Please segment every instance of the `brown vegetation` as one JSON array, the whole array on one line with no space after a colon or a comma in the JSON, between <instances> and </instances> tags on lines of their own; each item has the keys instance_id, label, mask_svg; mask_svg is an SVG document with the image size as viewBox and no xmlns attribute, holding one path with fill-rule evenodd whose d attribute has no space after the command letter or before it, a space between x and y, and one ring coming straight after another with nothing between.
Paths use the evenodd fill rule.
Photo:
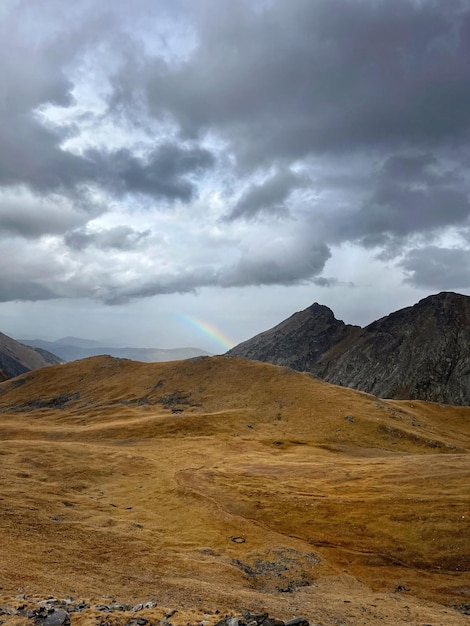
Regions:
<instances>
[{"instance_id":1,"label":"brown vegetation","mask_svg":"<svg viewBox=\"0 0 470 626\"><path fill-rule=\"evenodd\" d=\"M177 363L145 364L105 357L99 357L36 371L0 385L0 575L3 597L13 598L20 588L29 594L96 598L112 595L131 604L153 598L159 606L179 609L172 622L218 621L215 611L266 610L285 618L301 613L318 624L430 623L435 624L464 624L467 617L449 607L469 604L470 578L469 407L453 407L422 402L386 401L352 390L337 387L281 367L224 357L206 358ZM77 614L72 623L82 623L85 617Z\"/></svg>"}]
</instances>

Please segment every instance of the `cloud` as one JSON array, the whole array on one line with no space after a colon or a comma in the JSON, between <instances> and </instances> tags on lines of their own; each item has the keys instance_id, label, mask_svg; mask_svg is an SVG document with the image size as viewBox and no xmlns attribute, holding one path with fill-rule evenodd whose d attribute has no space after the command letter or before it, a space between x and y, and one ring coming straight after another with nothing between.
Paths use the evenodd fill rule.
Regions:
<instances>
[{"instance_id":1,"label":"cloud","mask_svg":"<svg viewBox=\"0 0 470 626\"><path fill-rule=\"evenodd\" d=\"M435 246L428 246L424 248L410 250L400 263L407 276L406 282L414 286L428 288L435 290L470 289L470 249L442 248Z\"/></svg>"},{"instance_id":2,"label":"cloud","mask_svg":"<svg viewBox=\"0 0 470 626\"><path fill-rule=\"evenodd\" d=\"M215 11L212 4L203 3L195 18L199 45L186 63L174 66L161 60L147 60L138 76L116 76L121 94L126 93L130 101L137 85L144 89L150 110L157 117L171 115L187 136L195 137L209 129L217 128L230 142L240 161L249 167L281 158L298 159L314 152L355 150L359 148L419 145L429 147L448 141L464 145L470 126L470 69L468 65L470 17L459 0L417 2L409 0L367 2L343 0L300 0L294 3L274 2L259 10L256 3L240 2L236 7L228 0L222 0Z\"/></svg>"},{"instance_id":3,"label":"cloud","mask_svg":"<svg viewBox=\"0 0 470 626\"><path fill-rule=\"evenodd\" d=\"M46 235L55 235L64 233L70 229L81 225L97 214L97 206L92 214L75 202L65 197L52 194L41 197L36 196L23 187L7 187L0 190L0 238L11 236L18 236L30 239L34 239Z\"/></svg>"},{"instance_id":4,"label":"cloud","mask_svg":"<svg viewBox=\"0 0 470 626\"><path fill-rule=\"evenodd\" d=\"M61 149L61 145L71 128L45 127L37 113L44 104L51 104L67 108L73 104L73 83L70 67L76 54L84 52L97 37L96 24L85 29L81 23L71 28L69 22L62 37L60 23L57 19L61 12L54 13L49 2L41 3L41 8L21 2L12 5L2 18L0 29L0 54L2 61L0 68L0 79L3 89L0 99L0 185L25 185L42 193L72 188L78 183L93 175L88 163L78 156ZM46 15L52 18L50 22L45 19Z\"/></svg>"},{"instance_id":5,"label":"cloud","mask_svg":"<svg viewBox=\"0 0 470 626\"><path fill-rule=\"evenodd\" d=\"M226 219L229 221L241 218L252 219L262 214L273 216L286 216L288 213L286 202L293 191L300 187L305 186L306 181L301 177L290 170L280 170L261 183L254 183L246 190L230 212Z\"/></svg>"},{"instance_id":6,"label":"cloud","mask_svg":"<svg viewBox=\"0 0 470 626\"><path fill-rule=\"evenodd\" d=\"M5 302L19 300L48 300L61 296L60 283L66 281L67 272L71 270L71 265L61 255L57 255L53 242L44 238L34 239L0 237L0 256L4 261L0 278L0 301Z\"/></svg>"},{"instance_id":7,"label":"cloud","mask_svg":"<svg viewBox=\"0 0 470 626\"><path fill-rule=\"evenodd\" d=\"M145 159L134 157L129 149L123 149L110 153L90 151L87 155L93 165L96 172L96 180L103 183L111 193L139 193L148 195L155 198L163 198L188 202L194 197L196 185L186 178L191 175L201 175L208 168L214 165L214 157L208 150L198 147L187 147L169 143L165 143L157 148Z\"/></svg>"},{"instance_id":8,"label":"cloud","mask_svg":"<svg viewBox=\"0 0 470 626\"><path fill-rule=\"evenodd\" d=\"M463 227L470 214L470 203L466 171L461 171L459 164L451 167L428 152L414 155L395 154L387 158L376 171L362 201L356 204L350 212L344 214L344 218L331 221L329 225L330 234L340 240L358 241L367 247L384 246L391 249L399 243L403 243L409 236L420 234L429 236L440 229L452 226Z\"/></svg>"},{"instance_id":9,"label":"cloud","mask_svg":"<svg viewBox=\"0 0 470 626\"><path fill-rule=\"evenodd\" d=\"M128 226L121 225L109 229L105 229L93 232L88 229L80 229L72 231L66 234L65 238L65 242L67 246L75 250L82 250L88 247L93 246L102 250L111 249L122 251L129 251L138 248L141 241L149 237L151 230L138 231Z\"/></svg>"},{"instance_id":10,"label":"cloud","mask_svg":"<svg viewBox=\"0 0 470 626\"><path fill-rule=\"evenodd\" d=\"M54 193L80 196L85 188L103 186L115 193L141 193L171 201L177 200L188 201L195 195L195 185L187 177L197 175L214 164L214 157L208 150L197 146L185 146L160 139L158 147L149 150L147 159L136 156L131 149L109 150L99 146L84 152L66 150L63 145L80 132L81 120L93 118L99 123L100 113L94 110L106 91L107 75L128 50L134 49L129 34L123 33L125 21L121 7L105 4L97 15L89 2L81 2L74 11L75 22L65 19L60 5L53 0L47 0L39 13L33 6L20 3L1 21L0 54L3 61L0 68L0 82L5 86L0 101L0 186L25 186L39 195ZM84 111L77 99L83 91L88 111ZM93 75L102 76L103 85L93 84ZM127 121L121 117L117 124L124 127ZM51 106L56 112L43 115ZM90 93L92 89L104 92L100 95ZM87 71L91 76L88 80L83 73Z\"/></svg>"},{"instance_id":11,"label":"cloud","mask_svg":"<svg viewBox=\"0 0 470 626\"><path fill-rule=\"evenodd\" d=\"M435 271L436 282L455 282L449 258L457 258L456 248L432 247L452 228L460 239L468 235L470 219L469 177L470 85L470 14L463 0L295 0L261 0L177 2L143 0L132 8L124 1L103 0L98 8L89 0L79 2L65 12L59 0L45 0L41 3L12 3L0 26L0 146L0 251L10 262L1 297L88 297L112 303L161 294L190 292L205 287L312 284L335 288L342 284L338 278L321 276L328 258L349 241L385 260L402 259L397 267L410 284L431 284L423 262L431 256L443 271Z\"/></svg>"},{"instance_id":12,"label":"cloud","mask_svg":"<svg viewBox=\"0 0 470 626\"><path fill-rule=\"evenodd\" d=\"M9 280L8 278L2 277L0 280L0 302L23 301L29 301L48 300L56 298L58 296L52 290L45 285L36 283L29 281L17 282Z\"/></svg>"},{"instance_id":13,"label":"cloud","mask_svg":"<svg viewBox=\"0 0 470 626\"><path fill-rule=\"evenodd\" d=\"M283 237L278 236L267 238L263 241L254 240L245 250L238 262L231 267L228 267L221 277L220 284L227 287L235 287L251 285L291 285L310 282L317 280L331 254L327 245L322 242L313 240L306 233L300 234L294 229L290 233L286 232Z\"/></svg>"}]
</instances>

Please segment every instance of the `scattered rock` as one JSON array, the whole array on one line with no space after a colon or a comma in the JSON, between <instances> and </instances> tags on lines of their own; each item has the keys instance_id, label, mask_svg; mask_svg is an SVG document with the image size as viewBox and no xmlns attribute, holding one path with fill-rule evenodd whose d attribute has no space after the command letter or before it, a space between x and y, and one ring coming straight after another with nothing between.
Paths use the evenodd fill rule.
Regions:
<instances>
[{"instance_id":1,"label":"scattered rock","mask_svg":"<svg viewBox=\"0 0 470 626\"><path fill-rule=\"evenodd\" d=\"M470 615L470 604L466 603L457 603L455 602L451 604L451 607L457 611L465 615Z\"/></svg>"},{"instance_id":2,"label":"scattered rock","mask_svg":"<svg viewBox=\"0 0 470 626\"><path fill-rule=\"evenodd\" d=\"M302 617L299 617L292 619L285 622L285 626L309 626L309 622L306 618Z\"/></svg>"},{"instance_id":3,"label":"scattered rock","mask_svg":"<svg viewBox=\"0 0 470 626\"><path fill-rule=\"evenodd\" d=\"M41 626L70 626L70 614L64 609L56 609L43 606L36 610L28 611L27 617L34 619L36 625Z\"/></svg>"},{"instance_id":4,"label":"scattered rock","mask_svg":"<svg viewBox=\"0 0 470 626\"><path fill-rule=\"evenodd\" d=\"M257 624L259 625L263 623L268 617L268 613L251 613L243 609L242 614L244 618L248 623L253 621Z\"/></svg>"},{"instance_id":5,"label":"scattered rock","mask_svg":"<svg viewBox=\"0 0 470 626\"><path fill-rule=\"evenodd\" d=\"M108 596L103 599L113 600L108 604L99 604L92 606L83 600L76 601L72 598L58 599L50 597L44 601L29 602L25 596L25 603L20 605L16 609L9 606L0 606L0 615L16 615L28 618L34 626L71 626L70 613L81 612L91 608L92 610L107 614L116 613L137 613L145 609L151 609L156 607L157 603L153 601L142 602L134 606L116 602L114 597ZM297 617L287 621L271 616L266 612L251 612L243 609L241 616L226 615L223 619L219 620L214 626L316 626L303 617ZM134 616L108 615L95 619L96 626L172 626L169 619L179 611L175 610L168 611L160 621L141 616ZM211 626L211 622L206 619L200 623L204 626ZM213 615L220 615L219 610L215 610ZM0 620L0 626L4 622Z\"/></svg>"},{"instance_id":6,"label":"scattered rock","mask_svg":"<svg viewBox=\"0 0 470 626\"><path fill-rule=\"evenodd\" d=\"M225 616L225 618L219 621L215 626L315 626L303 617L297 617L285 622L277 618L268 616L268 613L251 613L246 610L242 610L242 617L234 617L230 615Z\"/></svg>"}]
</instances>

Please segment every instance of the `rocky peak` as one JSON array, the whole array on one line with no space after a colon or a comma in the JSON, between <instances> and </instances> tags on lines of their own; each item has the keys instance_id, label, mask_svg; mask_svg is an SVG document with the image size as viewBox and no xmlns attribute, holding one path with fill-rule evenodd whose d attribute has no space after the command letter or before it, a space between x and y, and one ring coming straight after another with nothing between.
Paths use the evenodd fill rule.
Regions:
<instances>
[{"instance_id":1,"label":"rocky peak","mask_svg":"<svg viewBox=\"0 0 470 626\"><path fill-rule=\"evenodd\" d=\"M333 311L326 306L315 303L304 310L296 313L273 328L260 334L230 350L228 354L272 363L285 365L303 371L308 371L320 357L324 353L347 337L350 333L356 331L358 327L347 325L342 321L335 318Z\"/></svg>"},{"instance_id":2,"label":"rocky peak","mask_svg":"<svg viewBox=\"0 0 470 626\"><path fill-rule=\"evenodd\" d=\"M470 297L451 292L442 292L423 299L413 306L404 308L380 319L363 328L349 325L337 319L328 307L315 303L303 311L296 313L275 327L233 348L230 353L234 355L291 367L303 371L308 371L329 382L366 391L382 397L402 399L419 399L466 405L470 404Z\"/></svg>"}]
</instances>

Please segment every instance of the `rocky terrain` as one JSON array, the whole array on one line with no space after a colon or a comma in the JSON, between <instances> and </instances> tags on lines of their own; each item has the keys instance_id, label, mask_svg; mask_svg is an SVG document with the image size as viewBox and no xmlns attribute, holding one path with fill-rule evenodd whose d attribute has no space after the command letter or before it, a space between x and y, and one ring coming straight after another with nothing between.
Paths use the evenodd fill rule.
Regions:
<instances>
[{"instance_id":1,"label":"rocky terrain","mask_svg":"<svg viewBox=\"0 0 470 626\"><path fill-rule=\"evenodd\" d=\"M17 376L26 372L50 365L55 365L64 362L60 358L44 349L27 346L18 342L0 332L0 381Z\"/></svg>"},{"instance_id":2,"label":"rocky terrain","mask_svg":"<svg viewBox=\"0 0 470 626\"><path fill-rule=\"evenodd\" d=\"M304 311L295 314L275 327L233 348L228 354L291 367L300 371L308 371L328 382L369 392L381 397L400 399L418 399L460 405L470 405L470 297L448 292L444 292L424 299L417 304L391 314L363 328L347 325L336 319L330 309L316 303Z\"/></svg>"},{"instance_id":3,"label":"rocky terrain","mask_svg":"<svg viewBox=\"0 0 470 626\"><path fill-rule=\"evenodd\" d=\"M133 606L111 601L114 598L105 598L109 602L94 605L82 600L76 601L71 596L64 599L49 598L45 600L34 600L21 593L13 602L5 606L0 606L0 616L14 616L11 622L23 623L29 626L70 626L72 616L76 614L103 626L114 624L119 624L123 626L173 626L169 620L179 611L174 609L169 611L159 608L153 600ZM265 612L252 613L243 609L240 616L227 615L221 619L219 611L203 615L207 619L197 620L199 625L205 623L210 624L207 618L211 618L211 622L216 626L316 626L301 616L284 621L272 616Z\"/></svg>"},{"instance_id":4,"label":"rocky terrain","mask_svg":"<svg viewBox=\"0 0 470 626\"><path fill-rule=\"evenodd\" d=\"M0 384L0 621L7 626L99 626L215 626L278 626L297 618L296 626L376 625L422 624L461 626L467 623L470 592L470 496L470 408L415 401L387 401L350 389L338 387L286 368L243 359L216 357L150 365L108 357L97 357L36 370Z\"/></svg>"}]
</instances>

